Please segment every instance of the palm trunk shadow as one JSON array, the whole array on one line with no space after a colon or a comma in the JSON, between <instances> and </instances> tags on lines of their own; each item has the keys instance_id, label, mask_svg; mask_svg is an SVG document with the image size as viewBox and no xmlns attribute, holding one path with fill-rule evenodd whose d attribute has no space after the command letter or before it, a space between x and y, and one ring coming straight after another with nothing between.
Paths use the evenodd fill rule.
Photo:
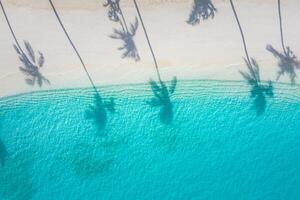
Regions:
<instances>
[{"instance_id":1,"label":"palm trunk shadow","mask_svg":"<svg viewBox=\"0 0 300 200\"><path fill-rule=\"evenodd\" d=\"M267 105L266 96L271 97L275 96L274 95L272 82L270 80L267 85L262 83L260 77L259 65L258 64L254 58L250 58L248 52L245 37L234 5L233 0L230 0L231 7L235 17L242 39L244 50L246 57L244 59L248 69L248 72L246 72L240 71L240 73L245 80L246 80L248 84L251 88L250 93L250 97L254 99L253 103L253 107L256 111L257 115L260 115L264 113Z\"/></svg>"},{"instance_id":2,"label":"palm trunk shadow","mask_svg":"<svg viewBox=\"0 0 300 200\"><path fill-rule=\"evenodd\" d=\"M171 123L174 117L173 110L173 105L171 99L171 97L174 93L176 89L177 83L177 79L178 78L174 77L169 87L163 81L160 74L158 65L149 37L145 26L138 6L136 0L133 0L136 9L141 23L143 28L146 39L153 59L158 79L158 83L151 79L149 82L152 92L154 97L149 101L146 102L152 107L160 107L159 116L161 122L167 124Z\"/></svg>"},{"instance_id":3,"label":"palm trunk shadow","mask_svg":"<svg viewBox=\"0 0 300 200\"><path fill-rule=\"evenodd\" d=\"M113 29L113 33L109 37L113 39L117 39L122 41L123 45L117 49L123 52L121 57L124 58L131 58L135 60L136 62L140 60L140 58L134 39L135 36L138 28L138 21L136 17L134 23L130 23L130 28L128 28L128 26L120 6L120 0L107 0L103 5L108 8L108 18L112 21L120 23L121 29Z\"/></svg>"},{"instance_id":4,"label":"palm trunk shadow","mask_svg":"<svg viewBox=\"0 0 300 200\"><path fill-rule=\"evenodd\" d=\"M27 84L33 86L37 83L39 87L42 87L43 83L51 84L49 80L45 77L44 77L40 71L40 70L43 66L45 62L45 59L43 54L39 51L38 52L38 58L36 58L36 54L28 41L24 41L24 45L26 50L26 54L19 43L19 42L11 25L2 2L0 0L0 5L6 21L12 35L15 41L15 43L13 46L23 66L19 68L22 73L27 77L25 80Z\"/></svg>"},{"instance_id":5,"label":"palm trunk shadow","mask_svg":"<svg viewBox=\"0 0 300 200\"><path fill-rule=\"evenodd\" d=\"M300 69L300 63L297 59L297 58L289 46L285 46L284 38L282 21L281 8L281 1L279 0L277 1L278 9L279 24L280 32L282 49L283 53L275 49L272 45L268 44L266 48L270 53L272 53L274 57L278 60L278 64L279 70L277 74L278 74L276 79L277 81L279 80L281 76L288 75L290 79L292 85L296 83L295 78L296 80L297 75L295 70Z\"/></svg>"},{"instance_id":6,"label":"palm trunk shadow","mask_svg":"<svg viewBox=\"0 0 300 200\"><path fill-rule=\"evenodd\" d=\"M85 113L86 120L87 119L93 119L96 124L99 130L101 130L105 127L107 120L107 112L106 110L114 112L114 106L115 106L113 97L112 99L111 97L109 102L104 101L100 94L99 93L91 77L83 60L80 54L68 33L59 16L52 1L53 0L49 0L49 2L59 23L63 30L68 40L76 54L91 84L94 91L94 103Z\"/></svg>"},{"instance_id":7,"label":"palm trunk shadow","mask_svg":"<svg viewBox=\"0 0 300 200\"><path fill-rule=\"evenodd\" d=\"M213 19L215 16L215 12L216 14L217 10L211 0L194 0L192 8L188 19L186 22L191 25L194 25L199 24L202 19L203 21L208 19L211 18Z\"/></svg>"}]
</instances>

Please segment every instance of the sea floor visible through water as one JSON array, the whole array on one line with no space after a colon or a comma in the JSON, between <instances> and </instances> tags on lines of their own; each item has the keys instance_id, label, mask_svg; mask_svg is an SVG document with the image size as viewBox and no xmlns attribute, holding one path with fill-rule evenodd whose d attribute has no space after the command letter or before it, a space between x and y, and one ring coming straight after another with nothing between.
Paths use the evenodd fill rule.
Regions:
<instances>
[{"instance_id":1,"label":"sea floor visible through water","mask_svg":"<svg viewBox=\"0 0 300 200\"><path fill-rule=\"evenodd\" d=\"M159 199L246 199L253 200L300 199L300 86L276 83L273 89L273 97L258 92L251 96L251 87L244 82L224 81L206 81L179 81L176 89L167 108L160 106L150 106L149 102L154 95L148 84L98 87L99 96L95 96L92 88L85 88L58 90L21 94L0 99L0 199L104 199ZM164 121L165 116L170 120Z\"/></svg>"}]
</instances>

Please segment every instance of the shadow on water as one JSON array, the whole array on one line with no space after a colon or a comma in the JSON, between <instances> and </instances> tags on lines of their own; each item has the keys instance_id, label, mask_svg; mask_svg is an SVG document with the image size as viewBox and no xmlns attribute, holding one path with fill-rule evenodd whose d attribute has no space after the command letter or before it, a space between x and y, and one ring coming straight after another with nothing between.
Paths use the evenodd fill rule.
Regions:
<instances>
[{"instance_id":1,"label":"shadow on water","mask_svg":"<svg viewBox=\"0 0 300 200\"><path fill-rule=\"evenodd\" d=\"M135 60L135 61L139 61L140 57L134 40L134 37L138 28L138 21L136 17L134 23L130 23L130 24L129 28L128 26L120 6L120 0L107 0L103 5L108 8L108 17L111 21L118 22L122 28L118 29L114 29L112 34L109 37L113 39L117 39L122 41L123 43L122 47L119 47L118 50L123 51L122 58L131 58Z\"/></svg>"},{"instance_id":2,"label":"shadow on water","mask_svg":"<svg viewBox=\"0 0 300 200\"><path fill-rule=\"evenodd\" d=\"M151 107L159 107L160 109L159 116L162 123L168 124L172 122L174 116L173 111L173 105L171 101L171 97L172 95L175 91L177 84L177 78L175 77L172 79L170 87L167 87L166 83L163 82L160 74L158 65L157 60L152 47L142 16L138 5L136 1L137 0L133 0L134 4L144 32L152 57L156 71L157 75L159 81L157 82L151 79L149 82L152 91L154 96L151 100L147 102Z\"/></svg>"},{"instance_id":3,"label":"shadow on water","mask_svg":"<svg viewBox=\"0 0 300 200\"><path fill-rule=\"evenodd\" d=\"M21 72L25 74L28 78L25 79L27 84L32 86L36 84L40 87L42 86L44 82L50 85L50 81L41 74L40 70L43 66L45 61L44 55L39 51L38 50L37 57L32 47L28 41L24 41L24 45L27 53L27 55L16 45L14 45L14 48L19 57L19 60L22 62L23 66L19 68Z\"/></svg>"},{"instance_id":4,"label":"shadow on water","mask_svg":"<svg viewBox=\"0 0 300 200\"><path fill-rule=\"evenodd\" d=\"M275 49L271 45L267 45L266 49L273 54L274 57L278 59L278 67L280 68L278 72L278 75L276 79L278 81L280 77L284 75L288 75L290 79L291 83L291 84L295 84L295 80L297 76L296 71L298 69L300 69L300 63L297 59L293 52L291 51L289 47L286 47L286 50L282 53L281 53Z\"/></svg>"},{"instance_id":5,"label":"shadow on water","mask_svg":"<svg viewBox=\"0 0 300 200\"><path fill-rule=\"evenodd\" d=\"M93 120L98 128L99 131L103 129L106 125L107 121L107 111L114 113L115 111L115 103L113 98L111 98L107 101L103 100L99 93L96 93L94 96L94 104L90 106L88 110L86 110L85 115L86 119Z\"/></svg>"},{"instance_id":6,"label":"shadow on water","mask_svg":"<svg viewBox=\"0 0 300 200\"><path fill-rule=\"evenodd\" d=\"M114 160L113 156L109 155L101 155L101 159L100 157L96 158L97 156L93 155L92 151L93 152L95 151L94 146L86 144L79 144L79 146L76 146L76 150L74 152L74 158L72 162L76 174L82 177L90 177L99 175L103 175L107 173L114 161Z\"/></svg>"},{"instance_id":7,"label":"shadow on water","mask_svg":"<svg viewBox=\"0 0 300 200\"><path fill-rule=\"evenodd\" d=\"M212 18L213 19L217 10L213 4L211 0L194 0L192 8L188 19L186 22L191 25L195 25L200 23L201 20L206 20L210 18Z\"/></svg>"},{"instance_id":8,"label":"shadow on water","mask_svg":"<svg viewBox=\"0 0 300 200\"><path fill-rule=\"evenodd\" d=\"M6 148L2 140L1 139L0 137L0 163L2 167L5 165L6 160L8 156L8 153Z\"/></svg>"},{"instance_id":9,"label":"shadow on water","mask_svg":"<svg viewBox=\"0 0 300 200\"><path fill-rule=\"evenodd\" d=\"M88 71L86 66L80 54L72 40L67 31L63 23L60 18L58 13L52 1L50 0L49 1L49 2L60 25L69 42L76 54L93 88L94 92L93 92L95 100L94 101L94 105L90 106L89 110L87 110L85 114L87 119L94 119L97 125L99 130L103 129L105 127L107 120L107 114L106 110L108 110L112 112L114 112L114 108L115 104L114 103L114 99L112 98L108 101L103 101L103 100L98 91L95 85L91 76Z\"/></svg>"},{"instance_id":10,"label":"shadow on water","mask_svg":"<svg viewBox=\"0 0 300 200\"><path fill-rule=\"evenodd\" d=\"M173 106L171 101L171 97L174 93L176 89L177 83L177 79L178 78L174 77L171 82L169 88L164 82L160 80L157 82L153 81L155 80L150 80L149 82L154 97L149 101L147 103L152 107L156 108L160 108L159 116L162 123L168 124L172 122L174 115L173 110Z\"/></svg>"},{"instance_id":11,"label":"shadow on water","mask_svg":"<svg viewBox=\"0 0 300 200\"><path fill-rule=\"evenodd\" d=\"M285 74L289 76L291 83L291 84L295 84L296 74L296 70L300 68L300 63L297 59L295 55L288 45L286 48L284 38L282 21L281 10L281 0L277 1L278 10L279 24L281 40L281 44L283 52L284 53L280 53L280 51L276 50L271 44L267 45L266 49L273 54L274 57L278 59L278 64L279 68L278 75L276 79L278 81L281 76L285 75Z\"/></svg>"},{"instance_id":12,"label":"shadow on water","mask_svg":"<svg viewBox=\"0 0 300 200\"><path fill-rule=\"evenodd\" d=\"M266 97L273 97L274 95L272 82L270 81L266 84L262 83L260 77L260 73L258 64L255 59L251 58L251 63L250 63L245 59L246 65L247 63L248 72L244 72L240 71L241 74L251 87L251 92L250 90L251 96L249 97L254 98L254 104L253 106L256 111L257 115L260 115L264 113L267 105Z\"/></svg>"},{"instance_id":13,"label":"shadow on water","mask_svg":"<svg viewBox=\"0 0 300 200\"><path fill-rule=\"evenodd\" d=\"M30 171L32 163L32 159L31 155L26 152L22 151L23 152L18 152L12 155L6 162L5 166L0 167L0 198L7 199L17 199L24 200L31 199L36 191L32 182L31 173Z\"/></svg>"},{"instance_id":14,"label":"shadow on water","mask_svg":"<svg viewBox=\"0 0 300 200\"><path fill-rule=\"evenodd\" d=\"M270 97L274 97L272 82L270 81L269 80L268 84L264 84L261 82L260 75L259 66L255 59L251 58L248 53L247 46L245 38L242 27L240 22L234 5L233 0L230 0L231 7L238 26L241 36L245 54L247 56L244 59L248 69L248 72L244 72L240 71L240 73L243 77L248 83L251 87L251 92L250 90L251 96L249 97L254 98L254 104L253 106L256 111L257 115L260 115L264 113L267 105L266 96Z\"/></svg>"},{"instance_id":15,"label":"shadow on water","mask_svg":"<svg viewBox=\"0 0 300 200\"><path fill-rule=\"evenodd\" d=\"M117 152L120 147L123 143L123 138L112 136L107 136L109 137L93 140L89 142L85 141L86 142L79 142L75 145L73 147L70 152L72 152L72 156L70 158L68 153L68 159L70 159L71 166L76 174L82 178L89 178L101 175L111 175L114 166L116 161Z\"/></svg>"}]
</instances>

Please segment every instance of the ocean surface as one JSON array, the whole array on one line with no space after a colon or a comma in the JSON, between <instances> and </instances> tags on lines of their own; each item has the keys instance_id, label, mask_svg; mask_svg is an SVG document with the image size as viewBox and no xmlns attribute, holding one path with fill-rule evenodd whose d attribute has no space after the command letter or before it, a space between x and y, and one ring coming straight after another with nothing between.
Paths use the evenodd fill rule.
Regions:
<instances>
[{"instance_id":1,"label":"ocean surface","mask_svg":"<svg viewBox=\"0 0 300 200\"><path fill-rule=\"evenodd\" d=\"M99 94L95 96L93 89L85 88L59 90L30 93L15 96L0 98L0 199L25 199L46 200L50 199L97 200L117 199L136 200L230 199L239 200L296 200L300 199L300 86L277 83L273 85L273 95L258 91L253 93L253 88L244 82L218 81L179 81L174 93L160 103L151 100L156 93L152 91L149 84L98 87Z\"/></svg>"}]
</instances>

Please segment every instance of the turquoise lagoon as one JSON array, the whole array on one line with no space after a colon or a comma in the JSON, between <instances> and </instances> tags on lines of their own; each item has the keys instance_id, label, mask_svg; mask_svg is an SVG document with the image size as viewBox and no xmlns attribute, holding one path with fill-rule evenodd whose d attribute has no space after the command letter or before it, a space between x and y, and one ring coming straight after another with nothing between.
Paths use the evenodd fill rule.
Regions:
<instances>
[{"instance_id":1,"label":"turquoise lagoon","mask_svg":"<svg viewBox=\"0 0 300 200\"><path fill-rule=\"evenodd\" d=\"M300 199L300 86L291 86L287 84L274 84L274 97L260 96L255 99L250 97L250 88L245 82L217 81L180 81L174 94L171 99L173 113L169 112L172 122L163 124L160 118L160 107L151 107L146 103L153 97L149 85L122 85L97 88L104 101L98 106L91 88L86 88L59 90L23 94L0 99L0 199L104 199L136 199L141 200L160 199L226 199L253 200ZM100 106L113 97L116 105L113 113L111 107Z\"/></svg>"}]
</instances>

